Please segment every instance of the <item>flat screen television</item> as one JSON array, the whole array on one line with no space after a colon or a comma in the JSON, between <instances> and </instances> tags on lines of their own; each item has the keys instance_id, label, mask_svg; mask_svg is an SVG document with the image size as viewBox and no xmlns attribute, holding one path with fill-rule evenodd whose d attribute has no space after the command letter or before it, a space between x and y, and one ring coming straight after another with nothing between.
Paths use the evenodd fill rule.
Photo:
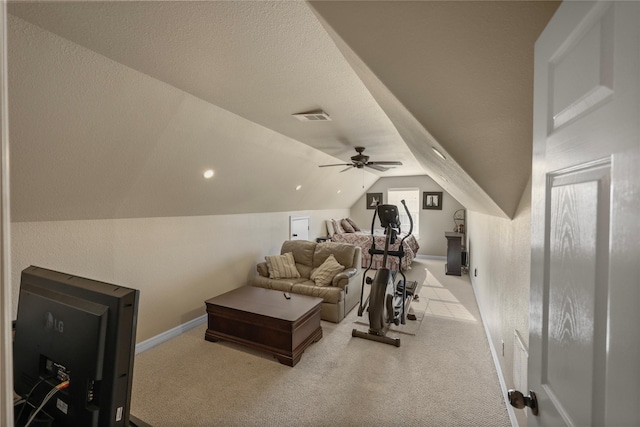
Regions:
<instances>
[{"instance_id":1,"label":"flat screen television","mask_svg":"<svg viewBox=\"0 0 640 427\"><path fill-rule=\"evenodd\" d=\"M16 419L16 426L24 425L31 417L34 426L36 409L51 395L37 415L37 420L50 422L52 426L129 426L130 406L139 295L138 290L34 266L22 270L14 342L14 391L27 401L17 413L22 415ZM50 393L56 386L60 387L54 394Z\"/></svg>"}]
</instances>

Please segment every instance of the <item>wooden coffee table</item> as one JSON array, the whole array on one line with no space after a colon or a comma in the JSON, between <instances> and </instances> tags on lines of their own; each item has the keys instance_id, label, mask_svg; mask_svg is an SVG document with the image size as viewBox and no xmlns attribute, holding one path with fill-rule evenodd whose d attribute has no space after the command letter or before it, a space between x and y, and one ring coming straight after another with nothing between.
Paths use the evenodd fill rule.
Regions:
<instances>
[{"instance_id":1,"label":"wooden coffee table","mask_svg":"<svg viewBox=\"0 0 640 427\"><path fill-rule=\"evenodd\" d=\"M285 299L284 292L249 286L244 286L205 301L208 318L208 328L205 334L205 340L212 341L224 340L237 343L272 354L282 363L289 366L295 366L308 346L322 338L322 330L320 324L320 313L322 298L299 295L291 293L289 299Z\"/></svg>"}]
</instances>

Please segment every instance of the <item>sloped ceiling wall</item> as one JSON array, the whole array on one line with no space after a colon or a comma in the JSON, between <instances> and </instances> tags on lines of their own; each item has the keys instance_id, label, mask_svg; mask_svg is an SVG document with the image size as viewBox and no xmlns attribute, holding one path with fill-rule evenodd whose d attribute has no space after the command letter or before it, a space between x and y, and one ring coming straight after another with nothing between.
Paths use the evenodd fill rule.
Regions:
<instances>
[{"instance_id":1,"label":"sloped ceiling wall","mask_svg":"<svg viewBox=\"0 0 640 427\"><path fill-rule=\"evenodd\" d=\"M232 1L224 2L9 2L9 99L12 182L12 221L204 215L350 207L378 177L428 174L469 209L504 217L512 216L530 172L531 70L533 43L557 6L557 2L313 2ZM372 160L401 160L405 166L384 173L316 167L322 164L347 162L357 146L365 146ZM329 111L332 122L304 124L291 119L291 114L316 109ZM207 181L201 175L204 169L215 168L215 178ZM443 163L430 148L436 147L448 156Z\"/></svg>"},{"instance_id":2,"label":"sloped ceiling wall","mask_svg":"<svg viewBox=\"0 0 640 427\"><path fill-rule=\"evenodd\" d=\"M12 221L25 221L182 216L338 208L349 207L378 178L369 172L355 171L341 174L336 170L320 169L317 165L337 162L335 158L216 106L163 82L125 66L13 16L9 15L10 55L9 59ZM206 180L201 174L211 167L215 172L214 179Z\"/></svg>"},{"instance_id":3,"label":"sloped ceiling wall","mask_svg":"<svg viewBox=\"0 0 640 427\"><path fill-rule=\"evenodd\" d=\"M513 216L529 178L531 169L533 50L536 39L557 8L560 2L542 1L422 1L404 2L382 1L311 1L311 5L376 99L390 118L418 160L432 178L470 209L498 216ZM433 157L430 147L435 147L447 155L447 162Z\"/></svg>"}]
</instances>

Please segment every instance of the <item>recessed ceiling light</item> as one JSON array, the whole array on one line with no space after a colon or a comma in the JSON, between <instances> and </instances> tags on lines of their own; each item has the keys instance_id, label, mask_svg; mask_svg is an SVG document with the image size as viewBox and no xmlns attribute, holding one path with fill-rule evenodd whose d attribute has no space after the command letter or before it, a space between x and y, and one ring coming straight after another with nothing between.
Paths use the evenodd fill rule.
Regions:
<instances>
[{"instance_id":1,"label":"recessed ceiling light","mask_svg":"<svg viewBox=\"0 0 640 427\"><path fill-rule=\"evenodd\" d=\"M432 150L434 151L436 155L438 155L441 159L446 160L446 159L445 155L441 153L438 149L432 146Z\"/></svg>"},{"instance_id":2,"label":"recessed ceiling light","mask_svg":"<svg viewBox=\"0 0 640 427\"><path fill-rule=\"evenodd\" d=\"M207 169L203 174L204 178L209 179L213 177L214 175L214 171L211 169Z\"/></svg>"},{"instance_id":3,"label":"recessed ceiling light","mask_svg":"<svg viewBox=\"0 0 640 427\"><path fill-rule=\"evenodd\" d=\"M341 190L337 190L337 194L340 194L341 192Z\"/></svg>"},{"instance_id":4,"label":"recessed ceiling light","mask_svg":"<svg viewBox=\"0 0 640 427\"><path fill-rule=\"evenodd\" d=\"M300 190L302 187L302 185L298 185L297 187L296 185L296 191Z\"/></svg>"}]
</instances>

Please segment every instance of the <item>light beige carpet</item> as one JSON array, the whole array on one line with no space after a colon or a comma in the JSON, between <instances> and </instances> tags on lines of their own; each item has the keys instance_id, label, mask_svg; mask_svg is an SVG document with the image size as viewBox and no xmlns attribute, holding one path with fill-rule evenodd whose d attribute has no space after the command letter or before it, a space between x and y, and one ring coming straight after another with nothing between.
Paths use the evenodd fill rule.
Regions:
<instances>
[{"instance_id":1,"label":"light beige carpet","mask_svg":"<svg viewBox=\"0 0 640 427\"><path fill-rule=\"evenodd\" d=\"M510 426L509 420L486 338L468 277L444 276L444 261L417 258L408 276L408 280L426 280L428 268L435 280L420 291L433 292L427 298L424 317L415 335L401 334L402 344L400 348L350 336L358 310L353 310L339 325L322 321L323 338L305 351L300 362L293 368L280 364L273 357L230 343L204 341L204 324L136 356L133 381L132 414L155 426L483 426Z\"/></svg>"}]
</instances>

